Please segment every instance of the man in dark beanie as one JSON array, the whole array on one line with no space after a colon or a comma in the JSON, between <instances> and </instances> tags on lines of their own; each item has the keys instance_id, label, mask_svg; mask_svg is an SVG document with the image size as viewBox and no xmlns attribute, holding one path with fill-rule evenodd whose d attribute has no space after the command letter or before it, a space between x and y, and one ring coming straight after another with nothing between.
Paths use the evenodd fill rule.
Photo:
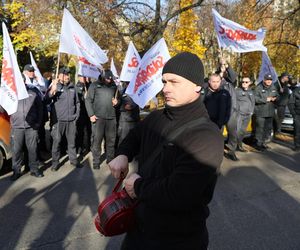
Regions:
<instances>
[{"instance_id":1,"label":"man in dark beanie","mask_svg":"<svg viewBox=\"0 0 300 250\"><path fill-rule=\"evenodd\" d=\"M175 250L190 249L207 249L208 243L208 234L206 226L206 220L209 214L208 204L212 199L217 177L217 173L223 158L223 137L217 126L210 120L205 107L200 98L201 87L204 82L204 69L201 60L194 54L187 52L183 52L170 59L165 65L162 72L162 79L164 86L162 90L165 98L165 109L154 111L130 131L118 148L115 158L109 164L113 177L119 178L128 174L128 162L132 161L134 157L138 155L138 173L133 173L124 180L125 188L130 197L137 199L138 204L135 208L137 223L136 227L127 233L122 245L122 249L164 250L169 249Z\"/></svg>"}]
</instances>

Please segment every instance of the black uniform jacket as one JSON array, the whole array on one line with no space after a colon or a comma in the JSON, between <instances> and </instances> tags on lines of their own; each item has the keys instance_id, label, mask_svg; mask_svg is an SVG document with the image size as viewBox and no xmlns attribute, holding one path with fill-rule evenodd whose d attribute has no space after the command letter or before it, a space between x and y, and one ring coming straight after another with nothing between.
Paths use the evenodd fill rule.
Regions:
<instances>
[{"instance_id":1,"label":"black uniform jacket","mask_svg":"<svg viewBox=\"0 0 300 250\"><path fill-rule=\"evenodd\" d=\"M116 118L116 111L112 104L112 98L114 98L116 94L117 88L117 87L114 83L110 84L106 84L99 80L97 81L92 83L89 88L87 94L85 101L85 103L89 118L90 117L94 115L95 115L104 119L112 119ZM119 100L119 92L117 96ZM117 104L116 107L118 106Z\"/></svg>"},{"instance_id":2,"label":"black uniform jacket","mask_svg":"<svg viewBox=\"0 0 300 250\"><path fill-rule=\"evenodd\" d=\"M13 114L11 115L10 119L11 127L14 128L32 128L38 130L42 123L43 119L43 106L39 91L36 87L26 85L26 87L29 97L18 101L18 106L17 111Z\"/></svg>"},{"instance_id":3,"label":"black uniform jacket","mask_svg":"<svg viewBox=\"0 0 300 250\"><path fill-rule=\"evenodd\" d=\"M255 109L254 113L259 117L273 117L275 112L275 106L274 102L267 102L267 97L278 97L278 92L276 87L275 87L273 83L270 87L265 86L262 82L258 84L254 90L255 102Z\"/></svg>"},{"instance_id":4,"label":"black uniform jacket","mask_svg":"<svg viewBox=\"0 0 300 250\"><path fill-rule=\"evenodd\" d=\"M125 154L131 162L134 156L138 155L139 169L137 173L143 177L135 181L134 188L140 202L136 209L136 213L139 225L148 237L163 243L171 238L184 237L193 233L199 234L206 229L205 222L209 214L207 204L211 201L217 178L217 171L223 159L223 138L217 126L209 120L207 112L203 103L199 98L195 102L179 107L167 107L162 110L155 111L138 124L136 128L132 130L121 144L116 155ZM207 122L194 128L187 129L172 142L166 141L166 136L170 131L200 117L206 117ZM163 149L158 157L147 168L143 165L159 144L164 144ZM188 241L185 249L188 249Z\"/></svg>"}]
</instances>

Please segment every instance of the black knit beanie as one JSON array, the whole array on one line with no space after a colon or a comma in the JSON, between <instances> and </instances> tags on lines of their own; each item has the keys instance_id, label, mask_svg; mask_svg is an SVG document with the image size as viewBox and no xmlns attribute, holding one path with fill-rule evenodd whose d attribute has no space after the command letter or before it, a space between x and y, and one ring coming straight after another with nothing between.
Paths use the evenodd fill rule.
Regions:
<instances>
[{"instance_id":1,"label":"black knit beanie","mask_svg":"<svg viewBox=\"0 0 300 250\"><path fill-rule=\"evenodd\" d=\"M202 86L204 82L204 68L202 62L198 56L192 53L188 52L183 52L181 53L180 53L168 60L163 69L162 74L167 73L172 73L180 76L183 77L196 84Z\"/></svg>"}]
</instances>

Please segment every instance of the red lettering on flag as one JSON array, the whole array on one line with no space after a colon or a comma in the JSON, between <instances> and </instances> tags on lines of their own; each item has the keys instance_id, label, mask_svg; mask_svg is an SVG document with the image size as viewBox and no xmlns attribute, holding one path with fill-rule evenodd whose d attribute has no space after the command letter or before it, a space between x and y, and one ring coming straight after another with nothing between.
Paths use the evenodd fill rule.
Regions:
<instances>
[{"instance_id":1,"label":"red lettering on flag","mask_svg":"<svg viewBox=\"0 0 300 250\"><path fill-rule=\"evenodd\" d=\"M6 83L9 88L17 95L17 91L16 87L15 80L13 73L13 69L8 67L8 63L6 59L3 58L2 69L2 78Z\"/></svg>"},{"instance_id":2,"label":"red lettering on flag","mask_svg":"<svg viewBox=\"0 0 300 250\"><path fill-rule=\"evenodd\" d=\"M141 85L144 84L164 66L163 59L163 57L158 55L157 60L153 60L152 62L148 64L144 70L140 70L137 75L136 82L135 81L134 93L136 93L136 92Z\"/></svg>"}]
</instances>

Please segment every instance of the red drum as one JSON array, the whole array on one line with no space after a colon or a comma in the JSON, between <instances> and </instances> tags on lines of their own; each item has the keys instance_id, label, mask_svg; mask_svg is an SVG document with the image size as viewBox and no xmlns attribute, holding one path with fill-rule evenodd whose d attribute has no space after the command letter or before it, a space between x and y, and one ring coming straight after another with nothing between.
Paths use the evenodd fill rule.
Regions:
<instances>
[{"instance_id":1,"label":"red drum","mask_svg":"<svg viewBox=\"0 0 300 250\"><path fill-rule=\"evenodd\" d=\"M98 208L98 214L95 219L95 225L98 231L105 236L112 236L122 234L128 231L135 226L136 220L135 222L134 209L137 204L137 201L131 198L127 193L125 188L118 192L118 190L124 180L121 178L113 190L112 194L108 197L102 202L100 204Z\"/></svg>"}]
</instances>

